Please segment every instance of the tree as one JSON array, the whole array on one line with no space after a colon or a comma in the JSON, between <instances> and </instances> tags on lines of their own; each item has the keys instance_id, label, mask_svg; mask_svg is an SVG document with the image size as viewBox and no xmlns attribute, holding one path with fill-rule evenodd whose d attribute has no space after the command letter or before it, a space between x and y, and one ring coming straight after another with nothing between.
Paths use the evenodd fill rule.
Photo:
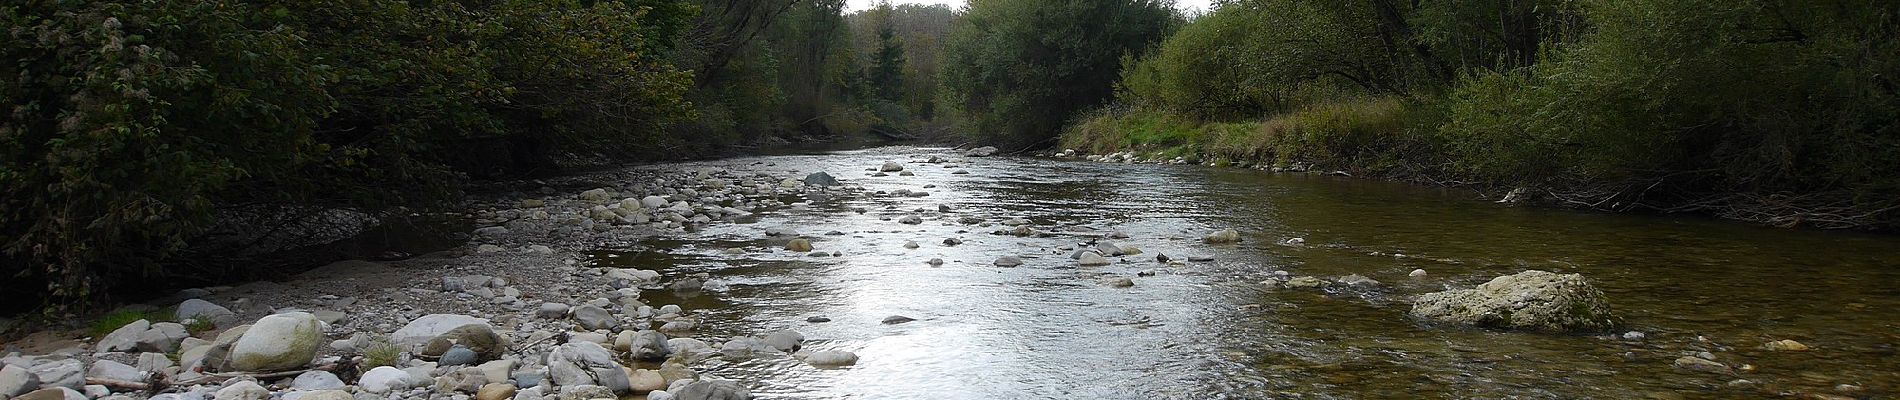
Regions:
<instances>
[{"instance_id":1,"label":"tree","mask_svg":"<svg viewBox=\"0 0 1900 400\"><path fill-rule=\"evenodd\" d=\"M943 77L944 90L961 116L965 133L1006 146L1048 146L1063 125L1081 111L1102 105L1111 99L1115 81L1121 69L1121 57L1145 50L1165 36L1178 21L1169 2L1152 0L974 0L963 19L957 23L948 42Z\"/></svg>"},{"instance_id":2,"label":"tree","mask_svg":"<svg viewBox=\"0 0 1900 400\"><path fill-rule=\"evenodd\" d=\"M887 101L898 101L902 98L905 64L903 43L896 36L893 18L894 11L888 0L884 0L879 3L873 14L876 24L877 46L873 56L873 66L869 77L870 83L875 90L878 98Z\"/></svg>"}]
</instances>

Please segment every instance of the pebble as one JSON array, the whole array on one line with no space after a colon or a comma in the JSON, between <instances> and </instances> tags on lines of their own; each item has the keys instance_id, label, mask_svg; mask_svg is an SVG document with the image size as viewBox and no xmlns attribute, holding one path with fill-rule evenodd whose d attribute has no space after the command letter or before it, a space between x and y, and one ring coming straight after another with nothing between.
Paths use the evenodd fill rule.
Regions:
<instances>
[{"instance_id":1,"label":"pebble","mask_svg":"<svg viewBox=\"0 0 1900 400\"><path fill-rule=\"evenodd\" d=\"M1020 258L1011 256L1006 256L998 259L994 262L995 266L1007 268L1011 268L1023 265L1023 261Z\"/></svg>"},{"instance_id":2,"label":"pebble","mask_svg":"<svg viewBox=\"0 0 1900 400\"><path fill-rule=\"evenodd\" d=\"M882 322L884 324L901 324L911 322L916 320L909 317L898 315L893 315L883 319Z\"/></svg>"}]
</instances>

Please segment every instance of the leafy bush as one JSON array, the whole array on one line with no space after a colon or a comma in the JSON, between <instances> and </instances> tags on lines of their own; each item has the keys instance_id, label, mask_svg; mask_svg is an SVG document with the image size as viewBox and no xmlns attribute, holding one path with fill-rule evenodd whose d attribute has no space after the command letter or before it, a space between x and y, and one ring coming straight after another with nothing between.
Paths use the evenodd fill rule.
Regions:
<instances>
[{"instance_id":1,"label":"leafy bush","mask_svg":"<svg viewBox=\"0 0 1900 400\"><path fill-rule=\"evenodd\" d=\"M504 0L409 3L347 0L229 2L204 0L123 2L31 0L0 6L0 77L0 106L7 114L0 122L0 273L9 277L6 289L42 292L50 305L94 297L97 283L167 276L168 257L191 245L231 207L263 204L287 210L349 209L375 213L407 206L426 206L451 200L462 175L545 168L556 153L645 150L675 118L690 116L682 97L690 78L638 52L653 47L640 35L640 12L618 2Z\"/></svg>"},{"instance_id":2,"label":"leafy bush","mask_svg":"<svg viewBox=\"0 0 1900 400\"><path fill-rule=\"evenodd\" d=\"M1001 145L1047 146L1073 116L1106 103L1113 95L1113 85L1120 72L1122 56L1143 50L1162 38L1175 25L1175 17L1165 2L1150 0L1001 0L974 2L954 28L947 44L942 85L967 134Z\"/></svg>"}]
</instances>

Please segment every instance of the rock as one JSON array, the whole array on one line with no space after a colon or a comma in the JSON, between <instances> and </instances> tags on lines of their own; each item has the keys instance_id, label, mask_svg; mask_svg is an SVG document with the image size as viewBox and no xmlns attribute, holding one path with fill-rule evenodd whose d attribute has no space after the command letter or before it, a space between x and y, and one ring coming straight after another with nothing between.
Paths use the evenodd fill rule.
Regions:
<instances>
[{"instance_id":1,"label":"rock","mask_svg":"<svg viewBox=\"0 0 1900 400\"><path fill-rule=\"evenodd\" d=\"M806 239L794 239L789 241L785 247L786 250L796 252L809 252L813 250L813 247L810 241Z\"/></svg>"},{"instance_id":2,"label":"rock","mask_svg":"<svg viewBox=\"0 0 1900 400\"><path fill-rule=\"evenodd\" d=\"M914 215L909 215L911 216L906 216L899 219L898 222L902 224L909 224L914 225L922 223L922 219L918 216Z\"/></svg>"},{"instance_id":3,"label":"rock","mask_svg":"<svg viewBox=\"0 0 1900 400\"><path fill-rule=\"evenodd\" d=\"M914 321L916 319L908 317L899 315L892 315L882 320L882 324L901 324Z\"/></svg>"},{"instance_id":4,"label":"rock","mask_svg":"<svg viewBox=\"0 0 1900 400\"><path fill-rule=\"evenodd\" d=\"M920 247L915 241L908 241L908 239L902 247L909 249L916 249Z\"/></svg>"},{"instance_id":5,"label":"rock","mask_svg":"<svg viewBox=\"0 0 1900 400\"><path fill-rule=\"evenodd\" d=\"M933 258L926 261L926 264L930 265L933 267L937 267L942 265L946 262L940 258Z\"/></svg>"},{"instance_id":6,"label":"rock","mask_svg":"<svg viewBox=\"0 0 1900 400\"><path fill-rule=\"evenodd\" d=\"M638 394L642 394L665 389L667 384L666 379L658 372L646 369L629 369L627 375L627 379L632 392Z\"/></svg>"},{"instance_id":7,"label":"rock","mask_svg":"<svg viewBox=\"0 0 1900 400\"><path fill-rule=\"evenodd\" d=\"M177 350L181 342L189 336L185 326L177 323L165 322L154 324L147 330L138 336L136 347L143 352L170 353Z\"/></svg>"},{"instance_id":8,"label":"rock","mask_svg":"<svg viewBox=\"0 0 1900 400\"><path fill-rule=\"evenodd\" d=\"M964 242L962 240L955 238L947 238L942 241L943 246L951 246L953 247L961 244Z\"/></svg>"},{"instance_id":9,"label":"rock","mask_svg":"<svg viewBox=\"0 0 1900 400\"><path fill-rule=\"evenodd\" d=\"M793 331L782 330L769 333L764 338L765 342L769 345L783 352L793 352L800 348L805 339L803 335Z\"/></svg>"},{"instance_id":10,"label":"rock","mask_svg":"<svg viewBox=\"0 0 1900 400\"><path fill-rule=\"evenodd\" d=\"M905 168L902 165L893 161L886 161L879 167L879 172L896 172L901 171Z\"/></svg>"},{"instance_id":11,"label":"rock","mask_svg":"<svg viewBox=\"0 0 1900 400\"><path fill-rule=\"evenodd\" d=\"M10 364L0 365L0 398L8 398L24 394L41 386L39 379L26 368Z\"/></svg>"},{"instance_id":12,"label":"rock","mask_svg":"<svg viewBox=\"0 0 1900 400\"><path fill-rule=\"evenodd\" d=\"M588 330L611 329L617 328L621 322L610 312L600 307L589 305L585 305L574 309L572 315L574 320L583 328Z\"/></svg>"},{"instance_id":13,"label":"rock","mask_svg":"<svg viewBox=\"0 0 1900 400\"><path fill-rule=\"evenodd\" d=\"M964 155L968 157L988 157L993 155L1000 150L991 146L984 146L965 151Z\"/></svg>"},{"instance_id":14,"label":"rock","mask_svg":"<svg viewBox=\"0 0 1900 400\"><path fill-rule=\"evenodd\" d=\"M435 387L438 392L453 392L474 393L488 383L486 376L479 368L470 367L453 370L435 379Z\"/></svg>"},{"instance_id":15,"label":"rock","mask_svg":"<svg viewBox=\"0 0 1900 400\"><path fill-rule=\"evenodd\" d=\"M1157 253L1155 259L1157 263L1161 263L1165 264L1171 261L1170 257L1164 254Z\"/></svg>"},{"instance_id":16,"label":"rock","mask_svg":"<svg viewBox=\"0 0 1900 400\"><path fill-rule=\"evenodd\" d=\"M994 265L1000 267L1011 268L1023 265L1023 261L1020 258L1012 256L1006 256L998 259L994 262Z\"/></svg>"},{"instance_id":17,"label":"rock","mask_svg":"<svg viewBox=\"0 0 1900 400\"><path fill-rule=\"evenodd\" d=\"M517 391L514 386L504 383L491 383L482 386L476 393L473 398L476 400L508 400L513 398Z\"/></svg>"},{"instance_id":18,"label":"rock","mask_svg":"<svg viewBox=\"0 0 1900 400\"><path fill-rule=\"evenodd\" d=\"M1226 244L1237 243L1241 241L1241 237L1237 231L1233 229L1225 229L1207 235L1202 239L1204 243L1213 244Z\"/></svg>"},{"instance_id":19,"label":"rock","mask_svg":"<svg viewBox=\"0 0 1900 400\"><path fill-rule=\"evenodd\" d=\"M36 390L14 398L13 400L87 400L88 396L75 389L63 387L55 387Z\"/></svg>"},{"instance_id":20,"label":"rock","mask_svg":"<svg viewBox=\"0 0 1900 400\"><path fill-rule=\"evenodd\" d=\"M129 382L144 382L144 372L132 366L109 360L95 360L86 374L86 378L93 378Z\"/></svg>"},{"instance_id":21,"label":"rock","mask_svg":"<svg viewBox=\"0 0 1900 400\"><path fill-rule=\"evenodd\" d=\"M381 366L364 373L359 379L358 385L364 390L373 393L381 394L404 390L410 387L410 375L406 372L390 366Z\"/></svg>"},{"instance_id":22,"label":"rock","mask_svg":"<svg viewBox=\"0 0 1900 400\"><path fill-rule=\"evenodd\" d=\"M1589 284L1580 274L1557 274L1534 269L1517 274L1498 277L1473 289L1451 290L1422 295L1417 298L1411 311L1414 316L1432 320L1489 327L1554 332L1606 331L1615 327L1619 321L1611 312L1603 293Z\"/></svg>"},{"instance_id":23,"label":"rock","mask_svg":"<svg viewBox=\"0 0 1900 400\"><path fill-rule=\"evenodd\" d=\"M651 209L659 209L667 206L669 202L665 198L658 196L646 196L639 201L644 208Z\"/></svg>"},{"instance_id":24,"label":"rock","mask_svg":"<svg viewBox=\"0 0 1900 400\"><path fill-rule=\"evenodd\" d=\"M858 360L858 356L853 353L845 351L818 351L811 353L805 357L805 361L809 364L816 366L843 366L854 365Z\"/></svg>"},{"instance_id":25,"label":"rock","mask_svg":"<svg viewBox=\"0 0 1900 400\"><path fill-rule=\"evenodd\" d=\"M606 387L595 385L562 386L559 400L584 400L607 399L617 399L619 396L611 389Z\"/></svg>"},{"instance_id":26,"label":"rock","mask_svg":"<svg viewBox=\"0 0 1900 400\"><path fill-rule=\"evenodd\" d=\"M40 383L39 388L68 388L77 390L83 387L85 376L85 366L80 360L66 359L34 365L28 369Z\"/></svg>"},{"instance_id":27,"label":"rock","mask_svg":"<svg viewBox=\"0 0 1900 400\"><path fill-rule=\"evenodd\" d=\"M342 390L319 390L317 391L302 392L302 396L295 399L297 400L355 400L355 398L350 392ZM284 399L289 399L288 394ZM158 400L155 396L152 400Z\"/></svg>"},{"instance_id":28,"label":"rock","mask_svg":"<svg viewBox=\"0 0 1900 400\"><path fill-rule=\"evenodd\" d=\"M1766 343L1763 345L1763 349L1771 351L1793 351L1797 352L1810 350L1809 346L1793 340L1780 340Z\"/></svg>"},{"instance_id":29,"label":"rock","mask_svg":"<svg viewBox=\"0 0 1900 400\"><path fill-rule=\"evenodd\" d=\"M578 196L582 200L592 202L605 202L611 200L612 194L604 188L593 189L584 191Z\"/></svg>"},{"instance_id":30,"label":"rock","mask_svg":"<svg viewBox=\"0 0 1900 400\"><path fill-rule=\"evenodd\" d=\"M648 330L635 333L631 341L628 352L631 359L642 361L662 361L672 354L672 350L668 345L668 339L663 333Z\"/></svg>"},{"instance_id":31,"label":"rock","mask_svg":"<svg viewBox=\"0 0 1900 400\"><path fill-rule=\"evenodd\" d=\"M183 300L177 307L174 317L180 321L196 319L205 319L213 322L220 327L235 321L236 313L222 306L200 299L194 299Z\"/></svg>"},{"instance_id":32,"label":"rock","mask_svg":"<svg viewBox=\"0 0 1900 400\"><path fill-rule=\"evenodd\" d=\"M437 363L441 366L455 366L475 364L478 360L478 356L476 352L460 345L456 345L441 355Z\"/></svg>"},{"instance_id":33,"label":"rock","mask_svg":"<svg viewBox=\"0 0 1900 400\"><path fill-rule=\"evenodd\" d=\"M569 342L556 348L547 355L548 377L554 384L561 386L593 385L600 384L596 379L596 370L618 370L611 352L597 344L589 342Z\"/></svg>"},{"instance_id":34,"label":"rock","mask_svg":"<svg viewBox=\"0 0 1900 400\"><path fill-rule=\"evenodd\" d=\"M141 319L122 326L101 338L95 346L95 352L122 352L136 350L139 338L145 332L150 329L151 325L149 321Z\"/></svg>"},{"instance_id":35,"label":"rock","mask_svg":"<svg viewBox=\"0 0 1900 400\"><path fill-rule=\"evenodd\" d=\"M1123 288L1135 286L1131 278L1125 277L1117 276L1102 279L1102 284L1106 286Z\"/></svg>"},{"instance_id":36,"label":"rock","mask_svg":"<svg viewBox=\"0 0 1900 400\"><path fill-rule=\"evenodd\" d=\"M751 396L747 389L735 382L723 380L703 380L689 383L684 385L677 390L669 390L676 400L750 400Z\"/></svg>"},{"instance_id":37,"label":"rock","mask_svg":"<svg viewBox=\"0 0 1900 400\"><path fill-rule=\"evenodd\" d=\"M510 373L514 368L518 361L511 359L502 359L487 362L475 367L481 370L484 375L486 380L490 382L506 382L510 377Z\"/></svg>"},{"instance_id":38,"label":"rock","mask_svg":"<svg viewBox=\"0 0 1900 400\"><path fill-rule=\"evenodd\" d=\"M1676 359L1672 364L1678 368L1691 371L1722 374L1732 374L1733 372L1729 367L1721 363L1699 357L1691 356L1686 356Z\"/></svg>"},{"instance_id":39,"label":"rock","mask_svg":"<svg viewBox=\"0 0 1900 400\"><path fill-rule=\"evenodd\" d=\"M1111 243L1105 242L1099 242L1094 245L1094 247L1101 255L1108 256L1120 256L1125 254L1121 248Z\"/></svg>"},{"instance_id":40,"label":"rock","mask_svg":"<svg viewBox=\"0 0 1900 400\"><path fill-rule=\"evenodd\" d=\"M270 397L270 392L258 384L254 381L246 380L242 380L232 384L228 385L215 393L214 400L268 400Z\"/></svg>"},{"instance_id":41,"label":"rock","mask_svg":"<svg viewBox=\"0 0 1900 400\"><path fill-rule=\"evenodd\" d=\"M564 303L546 302L540 305L537 311L536 316L543 319L558 319L565 318L569 311L570 307Z\"/></svg>"},{"instance_id":42,"label":"rock","mask_svg":"<svg viewBox=\"0 0 1900 400\"><path fill-rule=\"evenodd\" d=\"M761 339L747 336L749 337L736 337L723 343L720 348L719 352L727 357L750 357L762 353L770 354L779 352L778 350Z\"/></svg>"},{"instance_id":43,"label":"rock","mask_svg":"<svg viewBox=\"0 0 1900 400\"><path fill-rule=\"evenodd\" d=\"M337 376L330 372L313 370L302 373L295 377L290 386L293 390L318 390L341 389L346 386Z\"/></svg>"},{"instance_id":44,"label":"rock","mask_svg":"<svg viewBox=\"0 0 1900 400\"><path fill-rule=\"evenodd\" d=\"M806 176L802 181L805 185L812 186L836 186L840 185L840 182L832 176L825 172L816 172Z\"/></svg>"},{"instance_id":45,"label":"rock","mask_svg":"<svg viewBox=\"0 0 1900 400\"><path fill-rule=\"evenodd\" d=\"M1414 269L1407 275L1410 277L1424 277L1428 275L1426 270L1421 269Z\"/></svg>"},{"instance_id":46,"label":"rock","mask_svg":"<svg viewBox=\"0 0 1900 400\"><path fill-rule=\"evenodd\" d=\"M228 364L229 370L263 372L293 369L304 366L312 360L325 341L321 331L321 325L313 315L301 311L266 316L254 323L233 345L229 353Z\"/></svg>"},{"instance_id":47,"label":"rock","mask_svg":"<svg viewBox=\"0 0 1900 400\"><path fill-rule=\"evenodd\" d=\"M823 323L833 321L829 318L824 316L813 316L806 319L807 323Z\"/></svg>"},{"instance_id":48,"label":"rock","mask_svg":"<svg viewBox=\"0 0 1900 400\"><path fill-rule=\"evenodd\" d=\"M488 320L467 315L453 314L430 314L416 319L390 335L390 339L397 344L406 345L415 345L424 343L452 330L466 325L475 324L488 326Z\"/></svg>"},{"instance_id":49,"label":"rock","mask_svg":"<svg viewBox=\"0 0 1900 400\"><path fill-rule=\"evenodd\" d=\"M1340 284L1353 287L1359 287L1361 288L1376 287L1382 284L1381 283L1368 277L1356 274L1346 275L1335 280Z\"/></svg>"},{"instance_id":50,"label":"rock","mask_svg":"<svg viewBox=\"0 0 1900 400\"><path fill-rule=\"evenodd\" d=\"M1077 260L1078 265L1085 266L1102 266L1109 265L1112 263L1101 255L1093 252L1086 252L1081 254Z\"/></svg>"},{"instance_id":51,"label":"rock","mask_svg":"<svg viewBox=\"0 0 1900 400\"><path fill-rule=\"evenodd\" d=\"M1329 283L1319 278L1309 276L1302 276L1289 279L1283 284L1289 288L1307 289L1326 287Z\"/></svg>"}]
</instances>

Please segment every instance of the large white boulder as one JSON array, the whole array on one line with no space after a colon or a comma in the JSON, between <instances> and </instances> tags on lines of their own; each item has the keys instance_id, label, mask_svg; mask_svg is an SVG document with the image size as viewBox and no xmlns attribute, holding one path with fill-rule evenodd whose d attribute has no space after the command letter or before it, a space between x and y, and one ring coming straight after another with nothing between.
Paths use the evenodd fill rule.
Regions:
<instances>
[{"instance_id":1,"label":"large white boulder","mask_svg":"<svg viewBox=\"0 0 1900 400\"><path fill-rule=\"evenodd\" d=\"M1450 290L1422 295L1415 300L1411 314L1417 317L1438 321L1498 328L1553 332L1591 332L1612 330L1620 321L1611 311L1604 294L1579 274L1559 274L1537 270L1498 277L1473 289Z\"/></svg>"},{"instance_id":2,"label":"large white boulder","mask_svg":"<svg viewBox=\"0 0 1900 400\"><path fill-rule=\"evenodd\" d=\"M321 324L314 315L302 312L290 312L263 317L256 322L232 345L228 360L228 370L243 371L275 371L299 368L309 363L326 341L321 331Z\"/></svg>"}]
</instances>

